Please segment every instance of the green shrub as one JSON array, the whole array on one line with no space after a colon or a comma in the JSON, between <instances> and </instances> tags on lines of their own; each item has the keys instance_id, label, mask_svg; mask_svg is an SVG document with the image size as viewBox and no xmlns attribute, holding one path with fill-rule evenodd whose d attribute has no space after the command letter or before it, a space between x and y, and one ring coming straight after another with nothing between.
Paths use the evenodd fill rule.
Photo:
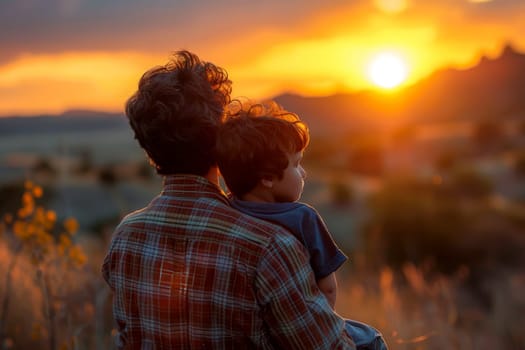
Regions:
<instances>
[{"instance_id":1,"label":"green shrub","mask_svg":"<svg viewBox=\"0 0 525 350\"><path fill-rule=\"evenodd\" d=\"M478 184L469 189L465 189L461 181L451 184L434 184L430 181L404 178L386 181L382 190L375 194L370 201L370 216L362 233L366 251L370 258L378 260L378 263L399 267L408 262L423 264L430 262L438 272L452 273L465 264L474 271L485 272L493 265L520 266L523 262L521 251L525 248L525 240L524 229L501 210L491 206L490 201L479 201L479 195L488 193L483 184L478 190Z\"/></svg>"}]
</instances>

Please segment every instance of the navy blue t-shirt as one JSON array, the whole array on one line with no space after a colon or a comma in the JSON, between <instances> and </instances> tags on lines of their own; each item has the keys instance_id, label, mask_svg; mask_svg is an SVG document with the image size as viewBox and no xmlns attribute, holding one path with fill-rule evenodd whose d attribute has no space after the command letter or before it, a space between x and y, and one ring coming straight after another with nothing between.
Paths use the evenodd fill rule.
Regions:
<instances>
[{"instance_id":1,"label":"navy blue t-shirt","mask_svg":"<svg viewBox=\"0 0 525 350\"><path fill-rule=\"evenodd\" d=\"M232 198L231 203L233 207L242 212L251 216L278 224L286 228L300 240L305 246L309 252L310 256L310 263L314 272L316 279L323 278L334 272L347 260L347 256L339 249L328 230L323 220L317 211L312 207L306 204L298 202L284 203L266 203L243 201L238 199Z\"/></svg>"}]
</instances>

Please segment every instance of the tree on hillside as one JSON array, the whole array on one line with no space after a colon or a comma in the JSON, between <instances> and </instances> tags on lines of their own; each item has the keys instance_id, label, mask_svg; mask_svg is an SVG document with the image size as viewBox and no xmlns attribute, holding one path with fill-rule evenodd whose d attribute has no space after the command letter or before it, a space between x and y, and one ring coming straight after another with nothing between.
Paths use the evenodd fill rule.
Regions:
<instances>
[{"instance_id":1,"label":"tree on hillside","mask_svg":"<svg viewBox=\"0 0 525 350\"><path fill-rule=\"evenodd\" d=\"M504 140L505 136L505 131L503 125L500 121L491 119L481 121L474 125L473 133L472 138L476 146L482 149L482 150L493 149L494 147L501 146Z\"/></svg>"},{"instance_id":2,"label":"tree on hillside","mask_svg":"<svg viewBox=\"0 0 525 350\"><path fill-rule=\"evenodd\" d=\"M525 152L520 152L516 157L514 164L514 172L521 178L525 178Z\"/></svg>"},{"instance_id":3,"label":"tree on hillside","mask_svg":"<svg viewBox=\"0 0 525 350\"><path fill-rule=\"evenodd\" d=\"M348 166L350 172L367 176L381 176L384 172L384 154L383 147L379 144L370 142L357 145L354 146L349 155Z\"/></svg>"},{"instance_id":4,"label":"tree on hillside","mask_svg":"<svg viewBox=\"0 0 525 350\"><path fill-rule=\"evenodd\" d=\"M485 198L492 194L494 185L489 177L482 174L471 167L467 166L463 166L455 169L451 176L447 186L452 196L459 197L468 197L478 199Z\"/></svg>"},{"instance_id":5,"label":"tree on hillside","mask_svg":"<svg viewBox=\"0 0 525 350\"><path fill-rule=\"evenodd\" d=\"M333 205L334 204L337 206L347 206L352 204L354 195L353 190L351 187L341 180L333 180L330 184L330 192Z\"/></svg>"},{"instance_id":6,"label":"tree on hillside","mask_svg":"<svg viewBox=\"0 0 525 350\"><path fill-rule=\"evenodd\" d=\"M137 169L137 175L140 179L145 180L150 180L154 178L155 171L151 164L147 160L143 160L138 164Z\"/></svg>"},{"instance_id":7,"label":"tree on hillside","mask_svg":"<svg viewBox=\"0 0 525 350\"><path fill-rule=\"evenodd\" d=\"M100 183L104 186L108 187L112 187L117 184L118 178L117 174L113 166L109 165L106 165L99 170L98 175L98 179Z\"/></svg>"},{"instance_id":8,"label":"tree on hillside","mask_svg":"<svg viewBox=\"0 0 525 350\"><path fill-rule=\"evenodd\" d=\"M409 124L398 128L393 131L391 137L391 141L396 145L409 145L413 143L417 138L418 134L418 130L415 125Z\"/></svg>"},{"instance_id":9,"label":"tree on hillside","mask_svg":"<svg viewBox=\"0 0 525 350\"><path fill-rule=\"evenodd\" d=\"M57 169L56 168L53 163L48 157L43 156L38 158L33 166L32 165L31 171L35 174L37 175L41 175L51 177L55 177L58 173Z\"/></svg>"},{"instance_id":10,"label":"tree on hillside","mask_svg":"<svg viewBox=\"0 0 525 350\"><path fill-rule=\"evenodd\" d=\"M94 167L93 154L90 148L83 148L78 151L78 164L75 170L78 174L86 174L93 170Z\"/></svg>"},{"instance_id":11,"label":"tree on hillside","mask_svg":"<svg viewBox=\"0 0 525 350\"><path fill-rule=\"evenodd\" d=\"M445 150L438 154L435 159L434 164L435 168L439 171L449 171L455 167L460 162L461 158L458 152L454 150L450 149L449 150Z\"/></svg>"},{"instance_id":12,"label":"tree on hillside","mask_svg":"<svg viewBox=\"0 0 525 350\"><path fill-rule=\"evenodd\" d=\"M519 124L518 129L519 131L522 136L525 136L525 121L523 121Z\"/></svg>"}]
</instances>

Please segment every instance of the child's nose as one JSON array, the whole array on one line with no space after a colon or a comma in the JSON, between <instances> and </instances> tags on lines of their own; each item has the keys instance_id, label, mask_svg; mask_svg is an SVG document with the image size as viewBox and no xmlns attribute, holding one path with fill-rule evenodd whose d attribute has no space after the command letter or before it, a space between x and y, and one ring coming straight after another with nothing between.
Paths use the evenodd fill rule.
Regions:
<instances>
[{"instance_id":1,"label":"child's nose","mask_svg":"<svg viewBox=\"0 0 525 350\"><path fill-rule=\"evenodd\" d=\"M306 179L307 175L306 170L305 172L304 168L301 167L301 175L303 179Z\"/></svg>"}]
</instances>

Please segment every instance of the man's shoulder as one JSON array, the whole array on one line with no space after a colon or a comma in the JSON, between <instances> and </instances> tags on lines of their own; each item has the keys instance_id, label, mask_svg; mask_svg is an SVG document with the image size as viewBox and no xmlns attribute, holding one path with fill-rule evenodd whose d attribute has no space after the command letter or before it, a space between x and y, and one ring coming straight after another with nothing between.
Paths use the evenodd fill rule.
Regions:
<instances>
[{"instance_id":1,"label":"man's shoulder","mask_svg":"<svg viewBox=\"0 0 525 350\"><path fill-rule=\"evenodd\" d=\"M233 241L243 241L247 244L263 247L275 242L288 241L293 236L288 230L277 224L244 213L222 202L205 199L200 201L198 210L191 211L191 215L184 215L176 214L177 219L186 220L190 221L192 215L197 215L201 217L206 216L205 220L209 230L215 233L224 240L225 243ZM116 231L122 231L133 230L146 224L155 224L166 220L173 222L170 216L169 210L159 210L154 200L150 206L137 210L126 215L117 226Z\"/></svg>"},{"instance_id":2,"label":"man's shoulder","mask_svg":"<svg viewBox=\"0 0 525 350\"><path fill-rule=\"evenodd\" d=\"M128 213L121 218L120 221L117 226L116 229L117 230L120 228L133 224L135 222L143 221L143 215L144 217L146 210L147 212L146 208L142 208Z\"/></svg>"}]
</instances>

